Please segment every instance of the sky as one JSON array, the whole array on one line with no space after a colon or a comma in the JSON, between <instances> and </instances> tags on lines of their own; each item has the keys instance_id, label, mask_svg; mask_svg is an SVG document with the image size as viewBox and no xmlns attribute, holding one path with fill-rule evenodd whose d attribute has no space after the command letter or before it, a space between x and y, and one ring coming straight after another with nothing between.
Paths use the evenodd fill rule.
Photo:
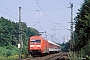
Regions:
<instances>
[{"instance_id":1,"label":"sky","mask_svg":"<svg viewBox=\"0 0 90 60\"><path fill-rule=\"evenodd\" d=\"M46 34L44 33L43 34L42 36L46 38L48 39L46 40L49 40L59 43L67 42L70 38L70 31L66 29L70 29L70 23L69 23L71 20L71 11L70 4L73 3L73 20L74 18L76 15L76 14L80 8L83 2L83 0L1 0L0 3L0 17L2 16L6 19L10 19L10 20L15 22L19 22L19 7L21 7L21 21L26 23L28 27L31 27L36 29L40 32L44 32L45 32L46 30Z\"/></svg>"}]
</instances>

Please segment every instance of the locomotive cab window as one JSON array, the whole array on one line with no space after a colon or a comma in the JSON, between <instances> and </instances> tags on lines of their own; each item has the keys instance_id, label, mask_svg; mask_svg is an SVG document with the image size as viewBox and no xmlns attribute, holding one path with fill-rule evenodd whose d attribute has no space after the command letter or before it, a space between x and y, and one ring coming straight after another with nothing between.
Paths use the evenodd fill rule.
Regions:
<instances>
[{"instance_id":1,"label":"locomotive cab window","mask_svg":"<svg viewBox=\"0 0 90 60\"><path fill-rule=\"evenodd\" d=\"M40 40L36 40L37 43L40 43L42 41Z\"/></svg>"},{"instance_id":2,"label":"locomotive cab window","mask_svg":"<svg viewBox=\"0 0 90 60\"><path fill-rule=\"evenodd\" d=\"M35 42L35 40L31 40L30 42Z\"/></svg>"},{"instance_id":3,"label":"locomotive cab window","mask_svg":"<svg viewBox=\"0 0 90 60\"><path fill-rule=\"evenodd\" d=\"M31 40L30 42L36 43L34 42L40 43L42 41L40 40Z\"/></svg>"}]
</instances>

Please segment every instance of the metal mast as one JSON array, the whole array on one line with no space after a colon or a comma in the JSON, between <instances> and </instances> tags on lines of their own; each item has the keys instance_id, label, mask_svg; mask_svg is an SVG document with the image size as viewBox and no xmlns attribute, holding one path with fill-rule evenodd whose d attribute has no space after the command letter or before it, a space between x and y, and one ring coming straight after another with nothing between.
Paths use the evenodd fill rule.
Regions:
<instances>
[{"instance_id":1,"label":"metal mast","mask_svg":"<svg viewBox=\"0 0 90 60\"><path fill-rule=\"evenodd\" d=\"M70 32L71 30L71 35L70 38L71 36L70 44L70 48L72 51L73 47L73 4L72 2L70 7L71 9L71 27Z\"/></svg>"},{"instance_id":2,"label":"metal mast","mask_svg":"<svg viewBox=\"0 0 90 60\"><path fill-rule=\"evenodd\" d=\"M22 50L22 31L21 18L21 7L19 7L19 42L20 46L19 50L20 54L19 52L19 58L21 58Z\"/></svg>"}]
</instances>

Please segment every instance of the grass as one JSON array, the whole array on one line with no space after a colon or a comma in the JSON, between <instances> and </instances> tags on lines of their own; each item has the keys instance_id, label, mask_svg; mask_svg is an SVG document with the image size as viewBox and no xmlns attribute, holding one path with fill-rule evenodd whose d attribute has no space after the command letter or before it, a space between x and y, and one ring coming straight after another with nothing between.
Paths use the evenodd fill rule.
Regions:
<instances>
[{"instance_id":1,"label":"grass","mask_svg":"<svg viewBox=\"0 0 90 60\"><path fill-rule=\"evenodd\" d=\"M70 51L69 54L69 59L72 60L79 60L78 55L74 52Z\"/></svg>"},{"instance_id":2,"label":"grass","mask_svg":"<svg viewBox=\"0 0 90 60\"><path fill-rule=\"evenodd\" d=\"M15 60L19 58L19 55L16 54L16 55L6 57L0 56L0 60ZM23 57L21 58L25 58L25 54L21 55Z\"/></svg>"}]
</instances>

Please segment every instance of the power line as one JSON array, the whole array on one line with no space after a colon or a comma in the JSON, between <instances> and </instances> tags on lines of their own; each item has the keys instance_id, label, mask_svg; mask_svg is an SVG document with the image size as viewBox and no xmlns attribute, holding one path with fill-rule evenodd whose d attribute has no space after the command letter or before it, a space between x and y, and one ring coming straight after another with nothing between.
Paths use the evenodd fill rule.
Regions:
<instances>
[{"instance_id":1,"label":"power line","mask_svg":"<svg viewBox=\"0 0 90 60\"><path fill-rule=\"evenodd\" d=\"M69 14L69 11L66 16L58 23L60 23L66 19Z\"/></svg>"},{"instance_id":2,"label":"power line","mask_svg":"<svg viewBox=\"0 0 90 60\"><path fill-rule=\"evenodd\" d=\"M41 25L40 22L39 18L40 14L39 10L35 10L39 12L38 19L39 22L38 22L31 27L38 25L36 24L39 24L42 30L44 30Z\"/></svg>"},{"instance_id":3,"label":"power line","mask_svg":"<svg viewBox=\"0 0 90 60\"><path fill-rule=\"evenodd\" d=\"M39 18L40 14L39 10L37 10L39 13L38 18L39 24L42 30L44 30L41 25L40 22Z\"/></svg>"},{"instance_id":4,"label":"power line","mask_svg":"<svg viewBox=\"0 0 90 60\"><path fill-rule=\"evenodd\" d=\"M32 9L27 8L21 8L24 10L33 11L37 11Z\"/></svg>"},{"instance_id":5,"label":"power line","mask_svg":"<svg viewBox=\"0 0 90 60\"><path fill-rule=\"evenodd\" d=\"M7 10L11 12L16 15L17 15L17 14L6 7L0 4L0 6L1 6L6 9L6 12L2 10L0 10L2 12L15 19L18 20L18 19L7 13ZM39 24L42 29L43 29L39 21L38 23L37 23L30 27L36 26L35 25ZM27 9L27 10L36 11L36 10ZM21 17L25 19L27 18ZM24 9L26 8L21 8ZM38 18L39 20L39 15Z\"/></svg>"},{"instance_id":6,"label":"power line","mask_svg":"<svg viewBox=\"0 0 90 60\"><path fill-rule=\"evenodd\" d=\"M11 12L15 15L17 16L18 14L9 9L1 4L0 5L1 6L6 9L6 12L2 10L0 10L0 11L4 13L17 20L18 20L18 19L14 17L7 12L7 9L10 13ZM23 17L21 18L23 18L27 20L29 20Z\"/></svg>"},{"instance_id":7,"label":"power line","mask_svg":"<svg viewBox=\"0 0 90 60\"><path fill-rule=\"evenodd\" d=\"M45 11L43 11L43 7L39 4L41 3L36 2L39 0L35 1L37 0L34 0L43 13L49 22L52 27L54 28L50 21L51 19L48 18Z\"/></svg>"},{"instance_id":8,"label":"power line","mask_svg":"<svg viewBox=\"0 0 90 60\"><path fill-rule=\"evenodd\" d=\"M35 2L42 7L42 9L40 8L42 10L43 13L43 10L42 9L44 8L41 5L39 2ZM50 22L51 18L48 16L50 18L50 20L48 20L50 24L52 25L51 22ZM60 25L61 27L65 28L65 29L70 30ZM47 17L47 15L45 14L46 17ZM45 13L47 12L44 11ZM57 30L54 29L55 31ZM54 22L52 21L54 23ZM54 28L53 26L52 26ZM38 3L39 3L39 4Z\"/></svg>"},{"instance_id":9,"label":"power line","mask_svg":"<svg viewBox=\"0 0 90 60\"><path fill-rule=\"evenodd\" d=\"M43 13L45 12L46 13L45 11L43 12L43 10L42 9L44 8L41 5L38 0L37 1L35 0L35 1L39 7L42 10ZM66 28L63 26L62 25L58 25L64 28L65 29L70 31L70 29ZM48 16L45 14L46 17ZM51 24L51 22L48 20L50 23ZM63 20L66 18L67 16ZM68 8L68 7L65 7ZM54 23L53 21L52 22ZM37 1L38 1L38 2ZM39 5L40 5L40 6ZM40 6L41 6L41 7ZM41 8L42 7L42 8ZM68 15L68 14L67 14ZM50 20L51 20L51 19Z\"/></svg>"},{"instance_id":10,"label":"power line","mask_svg":"<svg viewBox=\"0 0 90 60\"><path fill-rule=\"evenodd\" d=\"M40 11L38 10L35 11L39 12L38 18L39 24L41 29L44 30L41 25L40 22L39 18L40 14Z\"/></svg>"},{"instance_id":11,"label":"power line","mask_svg":"<svg viewBox=\"0 0 90 60\"><path fill-rule=\"evenodd\" d=\"M0 11L13 18L17 20L18 20L18 19L5 12L0 9Z\"/></svg>"},{"instance_id":12,"label":"power line","mask_svg":"<svg viewBox=\"0 0 90 60\"><path fill-rule=\"evenodd\" d=\"M51 20L49 16L47 17L47 15L45 14L46 13L45 10L42 10L43 8L39 2L35 1L53 28L54 28L50 21ZM4 12L4 11L0 10L2 12L17 20L19 20L16 18L7 13L7 12ZM10 10L4 6L0 4L4 8L15 14L17 14ZM40 23L39 24L41 28L43 29ZM57 9L50 9L50 10L57 10ZM63 9L63 8L58 8L58 9ZM32 10L32 11L36 11L36 10ZM23 8L24 10L25 8ZM27 10L29 10L28 8ZM63 20L64 20L66 17ZM39 3L39 4L38 3ZM39 6L40 5L40 6ZM41 7L40 7L41 6ZM41 7L42 7L42 8ZM31 10L31 9L30 10ZM40 11L40 10L39 11ZM49 17L49 18L48 17ZM53 22L54 23L54 22ZM36 25L36 24L35 25ZM34 26L34 25L33 26Z\"/></svg>"},{"instance_id":13,"label":"power line","mask_svg":"<svg viewBox=\"0 0 90 60\"><path fill-rule=\"evenodd\" d=\"M6 14L7 12L7 10L11 12L13 12L11 13L18 15L16 13L4 6L0 4L0 6L1 6L6 9Z\"/></svg>"},{"instance_id":14,"label":"power line","mask_svg":"<svg viewBox=\"0 0 90 60\"><path fill-rule=\"evenodd\" d=\"M39 2L39 5L37 1L35 1L43 13L49 22L53 28L54 28L51 23L50 20L52 19L49 18L48 20L48 18L45 11L43 11L43 8L40 4ZM70 30L66 28L60 25L62 27L68 30ZM56 32L57 32L55 29L53 30ZM54 23L53 20L52 22ZM42 7L42 8L41 9L41 7Z\"/></svg>"},{"instance_id":15,"label":"power line","mask_svg":"<svg viewBox=\"0 0 90 60\"><path fill-rule=\"evenodd\" d=\"M52 27L54 29L53 25L51 24L50 20L54 23L49 16L46 15L46 13L40 3L35 0L34 0L43 13ZM56 30L53 31L58 32ZM46 35L46 37L47 37L47 36Z\"/></svg>"},{"instance_id":16,"label":"power line","mask_svg":"<svg viewBox=\"0 0 90 60\"><path fill-rule=\"evenodd\" d=\"M69 31L71 31L71 30L57 23L56 22L57 25ZM58 30L64 30L62 29L55 29ZM54 30L53 28L52 30Z\"/></svg>"},{"instance_id":17,"label":"power line","mask_svg":"<svg viewBox=\"0 0 90 60\"><path fill-rule=\"evenodd\" d=\"M7 10L8 10L13 13L15 14L17 14L13 12L4 6L0 4L0 6L1 6L6 9L6 12L0 9L0 11L13 18L16 20L18 20L18 19L14 17L8 13L7 14Z\"/></svg>"},{"instance_id":18,"label":"power line","mask_svg":"<svg viewBox=\"0 0 90 60\"><path fill-rule=\"evenodd\" d=\"M39 24L42 30L44 30L41 25L39 21Z\"/></svg>"},{"instance_id":19,"label":"power line","mask_svg":"<svg viewBox=\"0 0 90 60\"><path fill-rule=\"evenodd\" d=\"M53 9L41 10L44 11L52 11L64 9L67 9L67 7L63 8L57 8ZM26 8L22 8L22 9L32 11L37 11L35 10ZM39 11L41 11L40 9Z\"/></svg>"},{"instance_id":20,"label":"power line","mask_svg":"<svg viewBox=\"0 0 90 60\"><path fill-rule=\"evenodd\" d=\"M31 27L35 26L40 22L38 22L32 26Z\"/></svg>"}]
</instances>

